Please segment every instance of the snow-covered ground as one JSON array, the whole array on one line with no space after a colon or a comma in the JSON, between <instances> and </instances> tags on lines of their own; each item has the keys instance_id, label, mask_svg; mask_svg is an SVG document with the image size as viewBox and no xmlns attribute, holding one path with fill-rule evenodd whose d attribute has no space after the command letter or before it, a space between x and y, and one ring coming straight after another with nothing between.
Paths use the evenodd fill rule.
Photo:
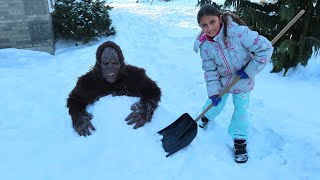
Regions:
<instances>
[{"instance_id":1,"label":"snow-covered ground","mask_svg":"<svg viewBox=\"0 0 320 180\"><path fill-rule=\"evenodd\" d=\"M216 120L210 124L206 131L199 129L197 136L190 145L167 159L161 145L160 137L156 132L170 124L186 111L194 118L203 110L201 108L207 98L200 57L192 50L194 38L199 32L196 20L196 0L177 0L170 2L155 1L151 4L147 2L135 3L135 0L119 0L110 4L114 7L110 14L117 31L116 37L103 38L89 45L74 46L71 42L61 41L57 43L55 56L42 52L13 49L0 49L0 178L7 180L61 180L104 179L171 180L248 179L257 180L283 179L315 180L320 179L320 74L320 56L314 56L307 67L299 67L294 71L290 70L285 78L280 74L270 73L271 65L266 68L258 75L255 89L251 92L250 120L251 124L248 144L249 160L246 164L235 164L232 155L232 141L226 132L233 110L232 100L230 96L226 108ZM95 61L95 50L105 40L115 41L122 49L127 63L145 68L149 76L156 81L162 90L163 96L159 107L155 113L152 121L142 128L135 130L123 120L130 112L130 107L139 98L105 96L87 109L95 116L92 122L97 130L88 138L80 137L73 130L66 106L66 98L75 85L77 78L88 71Z\"/></svg>"}]
</instances>

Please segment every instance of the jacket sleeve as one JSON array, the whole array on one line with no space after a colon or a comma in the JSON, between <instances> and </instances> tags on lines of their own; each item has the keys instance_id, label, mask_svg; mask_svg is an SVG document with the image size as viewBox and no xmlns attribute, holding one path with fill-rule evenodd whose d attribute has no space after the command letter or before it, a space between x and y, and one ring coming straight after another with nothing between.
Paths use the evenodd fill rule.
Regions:
<instances>
[{"instance_id":1,"label":"jacket sleeve","mask_svg":"<svg viewBox=\"0 0 320 180\"><path fill-rule=\"evenodd\" d=\"M247 73L250 78L254 77L270 62L273 51L273 48L271 43L268 39L263 36L260 35L255 31L250 30L247 26L239 26L240 29L241 27L241 33L238 35L242 36L241 41L242 46L247 49L252 53L253 57L249 62L247 66L244 71Z\"/></svg>"},{"instance_id":2,"label":"jacket sleeve","mask_svg":"<svg viewBox=\"0 0 320 180\"><path fill-rule=\"evenodd\" d=\"M202 68L205 72L204 73L204 78L206 82L206 85L208 97L219 94L220 93L222 88L221 86L220 79L220 75L218 72L216 62L215 64L214 59L210 59L208 55L208 50L206 50L200 47L200 54L202 61Z\"/></svg>"}]
</instances>

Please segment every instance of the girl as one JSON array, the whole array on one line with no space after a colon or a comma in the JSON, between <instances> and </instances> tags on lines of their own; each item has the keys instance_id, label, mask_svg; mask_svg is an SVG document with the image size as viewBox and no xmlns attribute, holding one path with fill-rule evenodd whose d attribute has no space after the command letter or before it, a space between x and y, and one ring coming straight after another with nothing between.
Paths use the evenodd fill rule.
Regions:
<instances>
[{"instance_id":1,"label":"girl","mask_svg":"<svg viewBox=\"0 0 320 180\"><path fill-rule=\"evenodd\" d=\"M198 23L202 30L195 42L194 49L197 53L199 48L202 61L202 67L204 71L204 77L206 82L207 92L209 98L204 107L206 107L212 102L214 106L205 115L202 119L203 123L213 120L222 110L225 106L229 94L232 94L234 107L234 111L228 131L234 142L234 160L239 163L245 163L248 159L247 150L246 150L248 134L248 113L250 92L254 86L254 78L266 65L270 60L272 55L273 49L271 42L267 39L259 34L255 31L250 30L240 18L234 14L228 12L224 13L219 12L216 8L210 5L205 5L199 11L197 17ZM224 96L218 98L219 93L231 83L237 76L242 78Z\"/></svg>"}]
</instances>

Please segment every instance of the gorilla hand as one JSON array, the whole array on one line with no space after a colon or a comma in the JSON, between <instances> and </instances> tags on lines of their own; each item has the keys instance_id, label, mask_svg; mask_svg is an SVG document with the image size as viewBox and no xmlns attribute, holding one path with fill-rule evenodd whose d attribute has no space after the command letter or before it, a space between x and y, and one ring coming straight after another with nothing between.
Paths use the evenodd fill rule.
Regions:
<instances>
[{"instance_id":1,"label":"gorilla hand","mask_svg":"<svg viewBox=\"0 0 320 180\"><path fill-rule=\"evenodd\" d=\"M134 129L140 128L141 127L145 125L145 123L149 122L151 120L153 111L154 108L151 107L153 107L151 103L145 103L145 106L142 106L140 102L133 104L131 107L132 113L128 115L128 117L124 120L128 121L127 125L131 125L135 123Z\"/></svg>"},{"instance_id":2,"label":"gorilla hand","mask_svg":"<svg viewBox=\"0 0 320 180\"><path fill-rule=\"evenodd\" d=\"M79 114L73 122L73 127L76 132L81 136L86 136L84 137L91 135L89 128L94 131L95 131L95 129L93 125L91 124L90 120L93 118L92 115L86 112L81 112L83 113L79 113Z\"/></svg>"}]
</instances>

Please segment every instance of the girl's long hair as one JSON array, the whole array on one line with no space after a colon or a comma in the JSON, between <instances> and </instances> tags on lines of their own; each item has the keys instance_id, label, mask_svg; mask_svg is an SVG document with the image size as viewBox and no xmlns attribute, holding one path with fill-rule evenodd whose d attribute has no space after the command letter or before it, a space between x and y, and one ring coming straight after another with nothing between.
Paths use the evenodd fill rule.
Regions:
<instances>
[{"instance_id":1,"label":"girl's long hair","mask_svg":"<svg viewBox=\"0 0 320 180\"><path fill-rule=\"evenodd\" d=\"M203 5L198 12L197 17L198 24L200 24L200 21L202 17L207 16L216 16L220 18L221 15L224 29L224 35L223 37L225 42L226 42L227 36L227 25L232 22L228 22L228 16L232 18L232 20L240 25L242 25L247 26L245 22L237 15L228 11L222 13L216 8L210 5ZM203 33L202 31L201 34Z\"/></svg>"}]
</instances>

